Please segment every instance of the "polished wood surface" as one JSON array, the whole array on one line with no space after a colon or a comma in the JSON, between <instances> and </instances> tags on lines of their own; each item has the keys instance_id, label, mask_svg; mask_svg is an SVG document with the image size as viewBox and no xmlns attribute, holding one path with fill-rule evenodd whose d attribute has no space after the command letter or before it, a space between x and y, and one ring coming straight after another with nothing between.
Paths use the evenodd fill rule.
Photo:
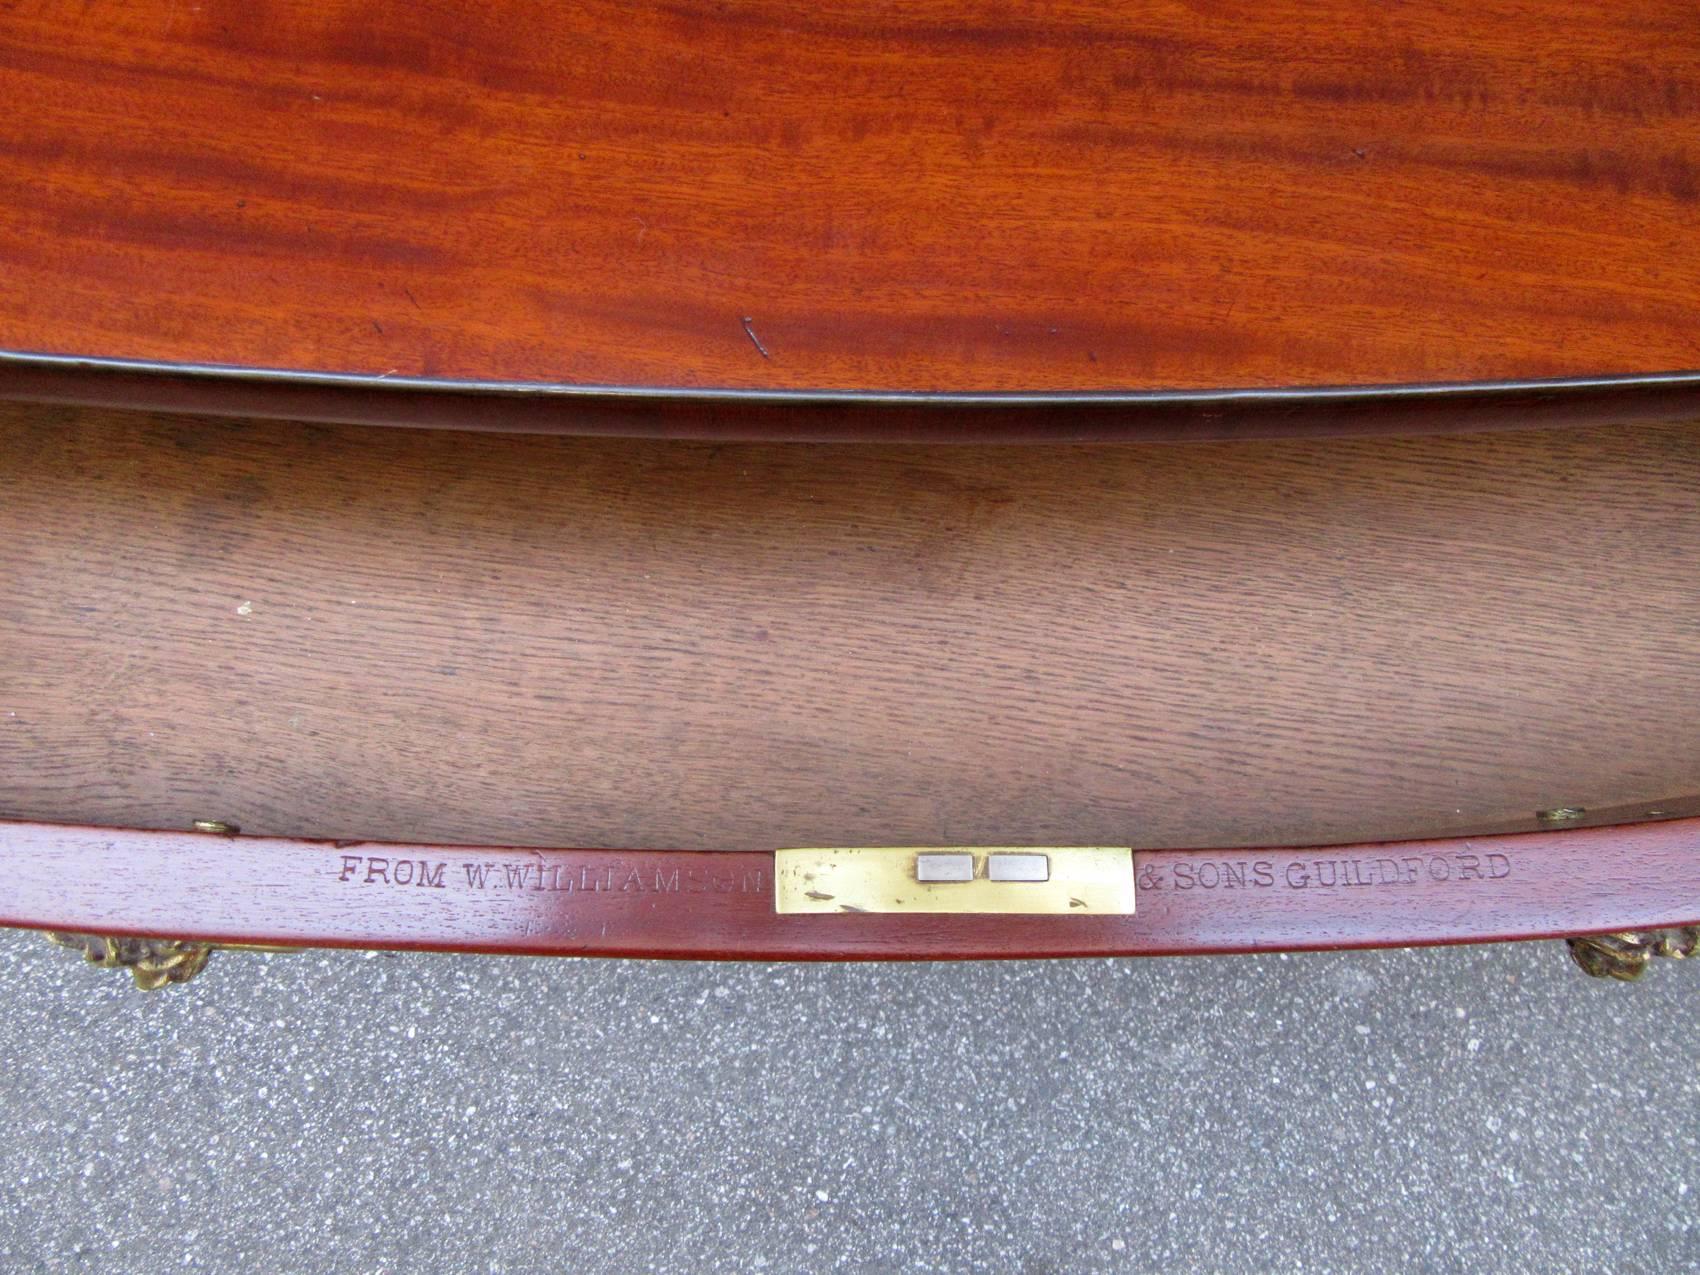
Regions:
<instances>
[{"instance_id":1,"label":"polished wood surface","mask_svg":"<svg viewBox=\"0 0 1700 1275\"><path fill-rule=\"evenodd\" d=\"M0 818L181 828L198 818L231 818L256 834L469 843L761 850L785 845L948 844L1296 845L1529 827L1540 809L1621 807L1630 820L1700 787L1700 426L1684 425L1428 438L1023 449L699 444L395 431L0 407Z\"/></svg>"},{"instance_id":2,"label":"polished wood surface","mask_svg":"<svg viewBox=\"0 0 1700 1275\"><path fill-rule=\"evenodd\" d=\"M841 913L779 916L774 908L773 853L702 853L643 850L558 850L290 840L0 823L0 924L48 929L234 942L570 955L774 959L941 959L1181 954L1394 946L1562 936L1700 924L1700 819L1643 825L1479 838L1252 851L1140 851L1135 855L1136 907L1131 916Z\"/></svg>"},{"instance_id":3,"label":"polished wood surface","mask_svg":"<svg viewBox=\"0 0 1700 1275\"><path fill-rule=\"evenodd\" d=\"M0 8L0 350L368 375L644 387L960 392L1151 391L1583 378L1700 369L1700 24L1681 0L1503 0L1487 3L1279 0L1208 8L1133 0L1084 0L1033 7L973 0L424 6L399 0L138 0L124 5L31 0Z\"/></svg>"}]
</instances>

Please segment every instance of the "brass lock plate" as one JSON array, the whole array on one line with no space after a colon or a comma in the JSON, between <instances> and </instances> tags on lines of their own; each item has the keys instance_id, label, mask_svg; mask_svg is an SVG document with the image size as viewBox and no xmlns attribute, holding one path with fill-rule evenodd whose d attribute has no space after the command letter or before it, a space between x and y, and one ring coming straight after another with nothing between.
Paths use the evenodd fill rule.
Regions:
<instances>
[{"instance_id":1,"label":"brass lock plate","mask_svg":"<svg viewBox=\"0 0 1700 1275\"><path fill-rule=\"evenodd\" d=\"M1134 911L1133 851L1128 847L962 847L924 848L861 847L778 850L775 857L775 903L779 914L882 913L1084 915L1131 915Z\"/></svg>"}]
</instances>

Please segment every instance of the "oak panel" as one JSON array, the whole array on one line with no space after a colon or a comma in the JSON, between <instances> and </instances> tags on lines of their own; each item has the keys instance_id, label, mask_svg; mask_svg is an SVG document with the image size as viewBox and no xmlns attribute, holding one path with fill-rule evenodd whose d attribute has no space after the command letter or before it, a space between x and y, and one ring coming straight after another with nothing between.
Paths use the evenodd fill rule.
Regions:
<instances>
[{"instance_id":1,"label":"oak panel","mask_svg":"<svg viewBox=\"0 0 1700 1275\"><path fill-rule=\"evenodd\" d=\"M469 843L760 850L793 844L1289 845L1529 826L1536 809L1627 806L1700 793L1700 433L1694 425L1426 438L1021 449L709 444L457 434L0 407L0 816L169 828L224 817L255 833Z\"/></svg>"}]
</instances>

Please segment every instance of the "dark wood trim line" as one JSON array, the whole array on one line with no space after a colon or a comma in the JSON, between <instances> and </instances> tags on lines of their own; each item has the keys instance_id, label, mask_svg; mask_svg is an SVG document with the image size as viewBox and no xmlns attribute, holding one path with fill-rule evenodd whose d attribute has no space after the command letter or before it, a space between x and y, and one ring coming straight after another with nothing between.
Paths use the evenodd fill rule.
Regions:
<instances>
[{"instance_id":1,"label":"dark wood trim line","mask_svg":"<svg viewBox=\"0 0 1700 1275\"><path fill-rule=\"evenodd\" d=\"M726 390L438 380L135 361L0 350L0 398L110 408L504 432L738 440L1056 443L1211 440L1316 435L1414 434L1700 419L1700 371L1579 379L1416 385L1067 394L987 394Z\"/></svg>"}]
</instances>

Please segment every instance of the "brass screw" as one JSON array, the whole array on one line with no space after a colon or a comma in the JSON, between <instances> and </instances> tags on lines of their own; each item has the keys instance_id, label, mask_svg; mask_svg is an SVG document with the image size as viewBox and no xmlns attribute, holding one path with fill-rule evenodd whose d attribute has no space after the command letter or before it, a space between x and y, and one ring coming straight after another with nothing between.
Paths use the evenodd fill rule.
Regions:
<instances>
[{"instance_id":1,"label":"brass screw","mask_svg":"<svg viewBox=\"0 0 1700 1275\"><path fill-rule=\"evenodd\" d=\"M198 819L192 822L193 831L202 833L229 836L236 836L240 831L240 827L236 823L221 820L203 819Z\"/></svg>"},{"instance_id":2,"label":"brass screw","mask_svg":"<svg viewBox=\"0 0 1700 1275\"><path fill-rule=\"evenodd\" d=\"M1586 814L1586 808L1565 806L1536 811L1537 818L1541 823L1556 824L1574 822Z\"/></svg>"}]
</instances>

